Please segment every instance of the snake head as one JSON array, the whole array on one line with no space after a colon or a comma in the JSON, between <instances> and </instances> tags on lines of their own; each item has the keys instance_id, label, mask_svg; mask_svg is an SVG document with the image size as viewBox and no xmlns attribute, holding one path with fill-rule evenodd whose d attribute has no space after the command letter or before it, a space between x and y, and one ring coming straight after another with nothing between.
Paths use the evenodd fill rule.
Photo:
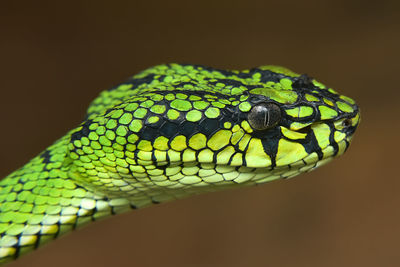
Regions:
<instances>
[{"instance_id":1,"label":"snake head","mask_svg":"<svg viewBox=\"0 0 400 267\"><path fill-rule=\"evenodd\" d=\"M359 123L360 117L358 107L353 100L336 92L306 75L299 75L285 68L273 66L263 66L252 71L265 86L248 90L249 96L245 103L250 103L240 111L248 112L247 121L251 127L250 135L259 139L262 145L261 154L265 153L269 156L254 156L250 165L257 168L267 165L275 172L282 173L280 177L290 177L302 172L310 170L327 162L331 159L344 153L348 147L351 139Z\"/></svg>"},{"instance_id":2,"label":"snake head","mask_svg":"<svg viewBox=\"0 0 400 267\"><path fill-rule=\"evenodd\" d=\"M170 64L153 67L134 76L126 82L108 91L104 92L90 105L86 121L71 133L68 156L72 159L70 175L77 181L106 195L130 198L138 206L231 186L256 184L280 178L287 178L312 169L343 153L347 148L359 121L359 110L352 99L341 95L305 75L299 75L281 67L266 66L244 71L225 71L202 66Z\"/></svg>"}]
</instances>

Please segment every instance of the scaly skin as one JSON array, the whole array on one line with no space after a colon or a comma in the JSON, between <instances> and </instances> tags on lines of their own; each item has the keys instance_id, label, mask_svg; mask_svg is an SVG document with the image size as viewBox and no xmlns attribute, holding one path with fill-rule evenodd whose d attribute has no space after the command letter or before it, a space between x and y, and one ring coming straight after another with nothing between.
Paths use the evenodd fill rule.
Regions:
<instances>
[{"instance_id":1,"label":"scaly skin","mask_svg":"<svg viewBox=\"0 0 400 267\"><path fill-rule=\"evenodd\" d=\"M335 157L344 153L359 122L359 111L353 100L341 95L304 75L300 76L282 67L266 66L244 71L224 71L201 66L170 64L157 66L143 71L126 82L100 94L89 107L86 120L24 166L0 181L0 260L4 262L15 258L83 224L114 214L203 192L215 191L225 188L259 184L281 178L288 178L313 169ZM259 112L266 104L268 111Z\"/></svg>"}]
</instances>

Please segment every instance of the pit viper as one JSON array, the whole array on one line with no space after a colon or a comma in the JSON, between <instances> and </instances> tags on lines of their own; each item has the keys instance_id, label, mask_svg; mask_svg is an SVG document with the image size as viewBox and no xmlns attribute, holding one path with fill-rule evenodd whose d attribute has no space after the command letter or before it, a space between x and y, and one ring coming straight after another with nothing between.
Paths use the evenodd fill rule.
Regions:
<instances>
[{"instance_id":1,"label":"pit viper","mask_svg":"<svg viewBox=\"0 0 400 267\"><path fill-rule=\"evenodd\" d=\"M320 166L345 152L360 121L359 108L352 99L343 95L304 74L299 75L283 67L269 65L241 71L216 69L200 65L178 64L164 64L147 69L109 90L103 91L90 105L83 123L70 131L22 167L0 181L0 262L10 261L80 226L114 214L196 194L243 186L258 185L272 180L289 178Z\"/></svg>"}]
</instances>

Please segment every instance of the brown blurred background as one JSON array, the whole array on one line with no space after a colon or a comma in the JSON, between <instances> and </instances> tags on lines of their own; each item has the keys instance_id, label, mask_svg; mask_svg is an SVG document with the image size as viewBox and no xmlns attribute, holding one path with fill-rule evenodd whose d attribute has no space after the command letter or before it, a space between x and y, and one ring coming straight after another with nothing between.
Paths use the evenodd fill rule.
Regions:
<instances>
[{"instance_id":1,"label":"brown blurred background","mask_svg":"<svg viewBox=\"0 0 400 267\"><path fill-rule=\"evenodd\" d=\"M348 152L342 157L320 169L291 180L275 182L261 186L198 196L121 215L92 225L60 239L13 263L9 266L227 266L400 266L399 244L400 240L400 178L398 173L399 127L400 5L398 1L221 1L89 1L69 2L55 1L3 1L0 5L0 145L0 176L3 177L23 164L80 122L89 103L101 91L152 65L167 62L197 63L222 68L244 69L264 64L279 64L310 75L356 100L362 109L362 123Z\"/></svg>"}]
</instances>

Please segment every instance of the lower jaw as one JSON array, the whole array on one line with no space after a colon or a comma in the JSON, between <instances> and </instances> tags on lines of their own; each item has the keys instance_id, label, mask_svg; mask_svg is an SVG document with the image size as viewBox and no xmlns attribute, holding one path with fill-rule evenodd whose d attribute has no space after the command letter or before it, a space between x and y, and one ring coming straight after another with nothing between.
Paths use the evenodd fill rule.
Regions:
<instances>
[{"instance_id":1,"label":"lower jaw","mask_svg":"<svg viewBox=\"0 0 400 267\"><path fill-rule=\"evenodd\" d=\"M315 152L300 160L294 163L289 165L282 168L277 168L271 171L270 172L270 176L259 181L256 181L256 183L262 183L278 179L284 179L291 178L298 175L302 173L309 172L319 167L324 165L345 152L348 147L350 142L350 138L341 140L337 144L337 149L332 145L328 146L322 150L322 159L319 159Z\"/></svg>"}]
</instances>

